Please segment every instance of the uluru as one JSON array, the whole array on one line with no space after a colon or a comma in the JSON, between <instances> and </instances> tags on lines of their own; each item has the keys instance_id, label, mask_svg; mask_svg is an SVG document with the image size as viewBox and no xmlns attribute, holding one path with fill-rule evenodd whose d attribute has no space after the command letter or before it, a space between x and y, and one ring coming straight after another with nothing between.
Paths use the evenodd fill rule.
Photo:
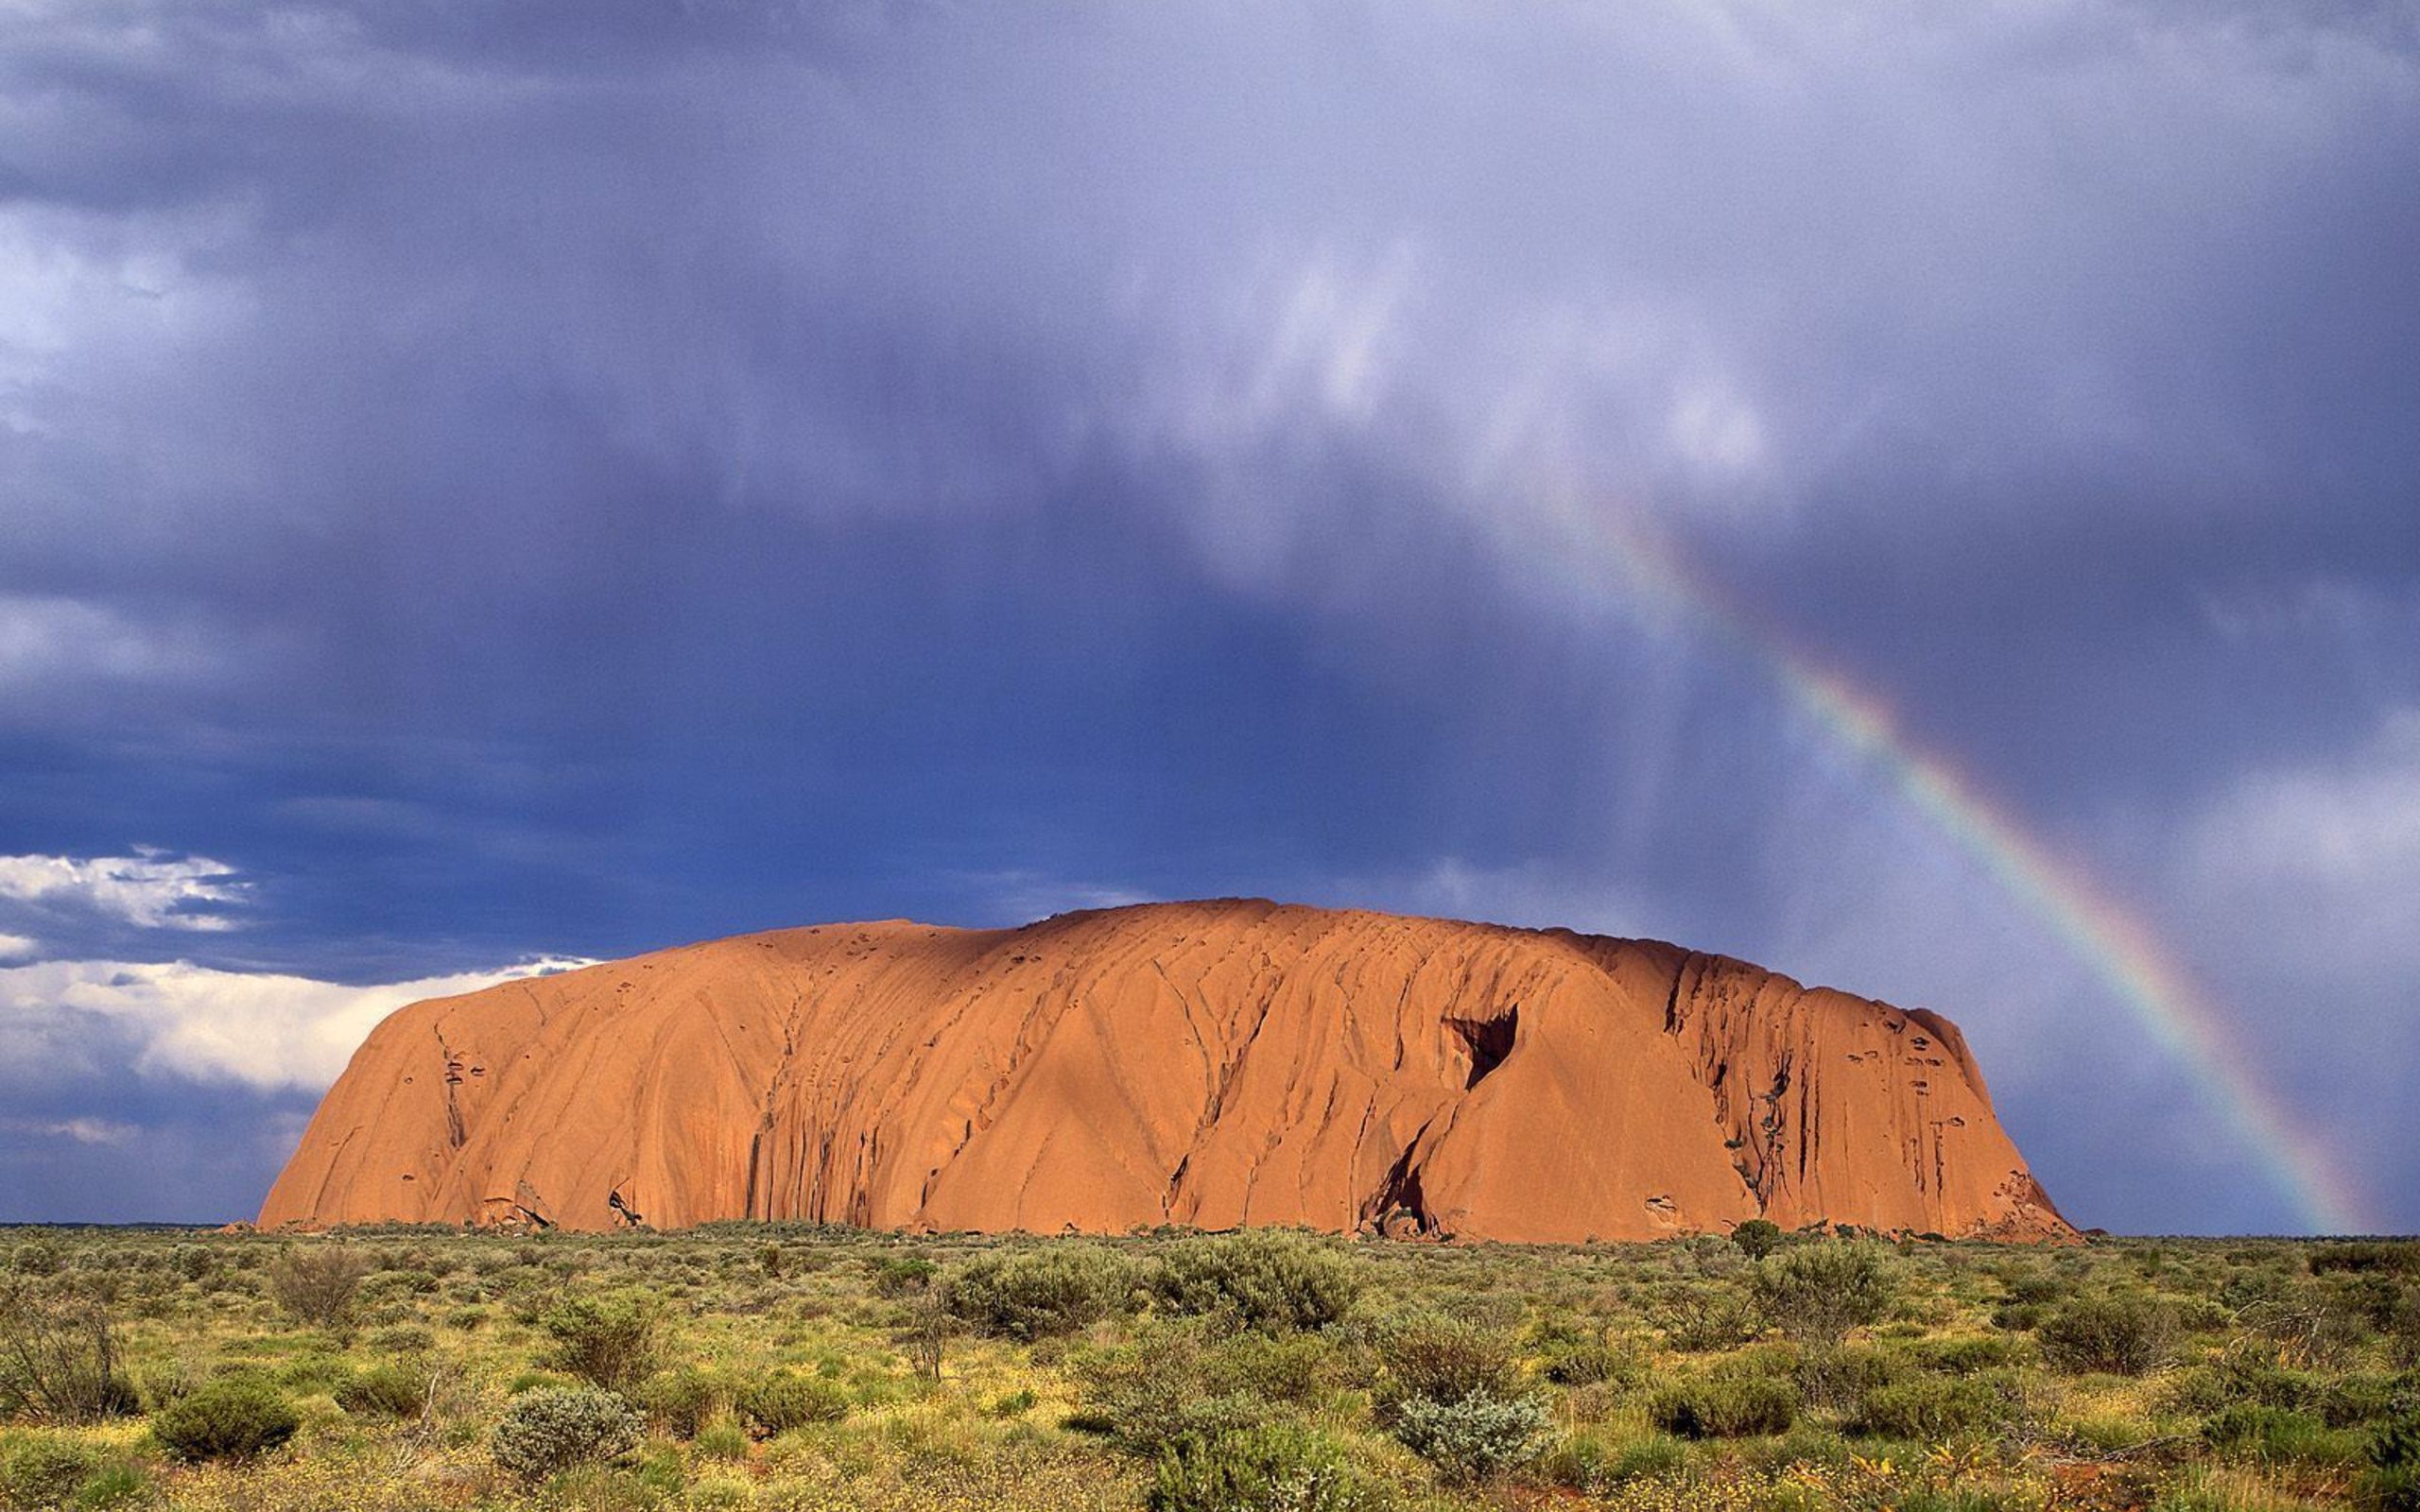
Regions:
<instances>
[{"instance_id":1,"label":"uluru","mask_svg":"<svg viewBox=\"0 0 2420 1512\"><path fill-rule=\"evenodd\" d=\"M410 1005L379 1022L323 1100L259 1213L263 1227L383 1221L672 1228L719 1219L803 1220L901 1229L1116 1233L1148 1227L1278 1225L1409 1237L1560 1243L1721 1231L1750 1218L1956 1237L2057 1239L2071 1232L1996 1120L1980 1073L1951 1022L1659 942L1228 899L1074 912L1015 929L974 930L893 921L794 928L702 943Z\"/></svg>"}]
</instances>

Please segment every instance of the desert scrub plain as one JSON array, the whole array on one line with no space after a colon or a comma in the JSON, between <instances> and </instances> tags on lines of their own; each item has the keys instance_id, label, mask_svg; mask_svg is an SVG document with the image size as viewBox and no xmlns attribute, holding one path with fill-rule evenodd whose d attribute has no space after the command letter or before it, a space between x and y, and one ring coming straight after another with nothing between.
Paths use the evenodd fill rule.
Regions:
<instances>
[{"instance_id":1,"label":"desert scrub plain","mask_svg":"<svg viewBox=\"0 0 2420 1512\"><path fill-rule=\"evenodd\" d=\"M1335 1241L1285 1232L1088 1239L910 1238L836 1228L734 1224L675 1233L511 1235L404 1228L295 1236L164 1229L0 1232L0 1506L21 1509L822 1508L1294 1509L1605 1506L1649 1512L1844 1508L1952 1512L2053 1506L2221 1512L2348 1505L2420 1510L2420 1243L2105 1240L2057 1250L1781 1232L1754 1223L1733 1237L1559 1247Z\"/></svg>"}]
</instances>

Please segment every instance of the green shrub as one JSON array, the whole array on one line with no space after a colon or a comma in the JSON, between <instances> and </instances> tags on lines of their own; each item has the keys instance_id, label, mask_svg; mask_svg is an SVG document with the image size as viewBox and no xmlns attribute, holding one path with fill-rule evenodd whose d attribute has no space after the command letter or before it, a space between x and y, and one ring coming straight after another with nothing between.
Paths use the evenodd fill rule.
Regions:
<instances>
[{"instance_id":1,"label":"green shrub","mask_svg":"<svg viewBox=\"0 0 2420 1512\"><path fill-rule=\"evenodd\" d=\"M1605 1472L1606 1481L1616 1485L1630 1481L1677 1476L1687 1466L1688 1452L1685 1445L1676 1438L1659 1435L1630 1443L1615 1456Z\"/></svg>"},{"instance_id":2,"label":"green shrub","mask_svg":"<svg viewBox=\"0 0 2420 1512\"><path fill-rule=\"evenodd\" d=\"M1660 1391L1650 1404L1649 1418L1660 1431L1686 1438L1737 1437L1787 1433L1796 1418L1800 1400L1794 1387L1787 1382L1763 1375L1711 1375Z\"/></svg>"},{"instance_id":3,"label":"green shrub","mask_svg":"<svg viewBox=\"0 0 2420 1512\"><path fill-rule=\"evenodd\" d=\"M655 1376L641 1390L637 1400L650 1418L678 1439L693 1438L709 1419L733 1403L734 1391L724 1381L702 1370L687 1367Z\"/></svg>"},{"instance_id":4,"label":"green shrub","mask_svg":"<svg viewBox=\"0 0 2420 1512\"><path fill-rule=\"evenodd\" d=\"M377 1272L362 1282L359 1296L362 1302L366 1303L435 1295L441 1290L441 1283L436 1275L424 1269L407 1268Z\"/></svg>"},{"instance_id":5,"label":"green shrub","mask_svg":"<svg viewBox=\"0 0 2420 1512\"><path fill-rule=\"evenodd\" d=\"M1547 1450L1539 1461L1539 1472L1548 1484L1588 1495L1600 1495L1612 1485L1608 1473L1615 1454L1604 1439L1596 1433L1584 1431L1566 1435Z\"/></svg>"},{"instance_id":6,"label":"green shrub","mask_svg":"<svg viewBox=\"0 0 2420 1512\"><path fill-rule=\"evenodd\" d=\"M2202 1436L2213 1449L2238 1457L2272 1463L2348 1464L2363 1459L2367 1435L2329 1428L2314 1414L2246 1402L2231 1405L2205 1422Z\"/></svg>"},{"instance_id":7,"label":"green shrub","mask_svg":"<svg viewBox=\"0 0 2420 1512\"><path fill-rule=\"evenodd\" d=\"M1710 1447L1706 1457L1716 1465L1737 1463L1767 1473L1781 1474L1795 1467L1818 1467L1844 1473L1852 1471L1860 1447L1829 1427L1801 1417L1789 1432L1754 1442Z\"/></svg>"},{"instance_id":8,"label":"green shrub","mask_svg":"<svg viewBox=\"0 0 2420 1512\"><path fill-rule=\"evenodd\" d=\"M1615 1450L1595 1434L1585 1433L1571 1435L1547 1453L1539 1469L1549 1483L1593 1497L1608 1497L1617 1487L1632 1481L1676 1477L1686 1465L1689 1453L1685 1442L1660 1435L1632 1441Z\"/></svg>"},{"instance_id":9,"label":"green shrub","mask_svg":"<svg viewBox=\"0 0 2420 1512\"><path fill-rule=\"evenodd\" d=\"M630 1453L641 1441L642 1422L639 1414L617 1395L592 1387L535 1389L513 1400L491 1435L491 1452L496 1464L507 1472L534 1483L574 1467L611 1462Z\"/></svg>"},{"instance_id":10,"label":"green shrub","mask_svg":"<svg viewBox=\"0 0 2420 1512\"><path fill-rule=\"evenodd\" d=\"M115 1328L106 1304L91 1297L40 1295L24 1283L0 1285L0 1418L62 1423L86 1422L132 1413L138 1406L135 1390L121 1371Z\"/></svg>"},{"instance_id":11,"label":"green shrub","mask_svg":"<svg viewBox=\"0 0 2420 1512\"><path fill-rule=\"evenodd\" d=\"M2306 1406L2331 1428L2372 1428L2393 1418L2398 1401L2396 1379L2372 1374L2351 1374L2327 1382L2310 1394Z\"/></svg>"},{"instance_id":12,"label":"green shrub","mask_svg":"<svg viewBox=\"0 0 2420 1512\"><path fill-rule=\"evenodd\" d=\"M2379 1512L2420 1512L2420 1467L2404 1466L2374 1469L2363 1480L2364 1501Z\"/></svg>"},{"instance_id":13,"label":"green shrub","mask_svg":"<svg viewBox=\"0 0 2420 1512\"><path fill-rule=\"evenodd\" d=\"M695 1452L701 1458L733 1462L747 1458L749 1435L739 1423L728 1418L717 1417L699 1425L692 1435Z\"/></svg>"},{"instance_id":14,"label":"green shrub","mask_svg":"<svg viewBox=\"0 0 2420 1512\"><path fill-rule=\"evenodd\" d=\"M898 1298L922 1292L937 1275L937 1268L933 1262L920 1256L874 1257L868 1262L875 1291L885 1297Z\"/></svg>"},{"instance_id":15,"label":"green shrub","mask_svg":"<svg viewBox=\"0 0 2420 1512\"><path fill-rule=\"evenodd\" d=\"M63 1506L82 1484L101 1468L102 1456L94 1447L65 1435L37 1433L0 1448L0 1506L34 1512Z\"/></svg>"},{"instance_id":16,"label":"green shrub","mask_svg":"<svg viewBox=\"0 0 2420 1512\"><path fill-rule=\"evenodd\" d=\"M1382 1425L1392 1427L1398 1410L1408 1401L1422 1400L1440 1405L1458 1402L1478 1392L1507 1400L1521 1395L1518 1369L1506 1335L1464 1318L1437 1313L1410 1313L1388 1320L1379 1330L1374 1343L1381 1372L1374 1399Z\"/></svg>"},{"instance_id":17,"label":"green shrub","mask_svg":"<svg viewBox=\"0 0 2420 1512\"><path fill-rule=\"evenodd\" d=\"M1977 1381L1921 1377L1878 1387L1865 1394L1848 1424L1849 1432L1875 1436L1933 1442L1995 1422L2006 1416L2006 1404L1999 1395Z\"/></svg>"},{"instance_id":18,"label":"green shrub","mask_svg":"<svg viewBox=\"0 0 2420 1512\"><path fill-rule=\"evenodd\" d=\"M2420 1470L2420 1383L2398 1395L2388 1417L2378 1424L2372 1436L2369 1457L2381 1469L2405 1469Z\"/></svg>"},{"instance_id":19,"label":"green shrub","mask_svg":"<svg viewBox=\"0 0 2420 1512\"><path fill-rule=\"evenodd\" d=\"M1919 1486L1910 1490L1897 1503L1895 1512L2031 1512L2034 1504L2011 1491L1982 1486L1967 1486L1952 1487Z\"/></svg>"},{"instance_id":20,"label":"green shrub","mask_svg":"<svg viewBox=\"0 0 2420 1512\"><path fill-rule=\"evenodd\" d=\"M977 1255L946 1276L947 1304L954 1314L982 1333L1028 1341L1074 1333L1127 1306L1133 1288L1132 1268L1120 1254L1098 1246L1054 1246L1043 1248Z\"/></svg>"},{"instance_id":21,"label":"green shrub","mask_svg":"<svg viewBox=\"0 0 2420 1512\"><path fill-rule=\"evenodd\" d=\"M2373 1272L2332 1278L2321 1284L2320 1294L2325 1306L2366 1332L2387 1331L2393 1327L2410 1294L2410 1286L2388 1274Z\"/></svg>"},{"instance_id":22,"label":"green shrub","mask_svg":"<svg viewBox=\"0 0 2420 1512\"><path fill-rule=\"evenodd\" d=\"M598 1297L571 1296L561 1298L540 1315L539 1324L553 1342L545 1364L599 1388L615 1392L634 1385L655 1370L659 1318L655 1307L645 1297L623 1294Z\"/></svg>"},{"instance_id":23,"label":"green shrub","mask_svg":"<svg viewBox=\"0 0 2420 1512\"><path fill-rule=\"evenodd\" d=\"M2369 1501L2383 1512L2420 1512L2420 1382L2400 1391L2389 1414L2371 1435L2369 1453L2374 1468L2363 1483Z\"/></svg>"},{"instance_id":24,"label":"green shrub","mask_svg":"<svg viewBox=\"0 0 2420 1512\"><path fill-rule=\"evenodd\" d=\"M1503 1395L1482 1386L1450 1401L1415 1396L1395 1404L1392 1430L1397 1440L1432 1464L1448 1484L1464 1485L1487 1479L1535 1455L1549 1424L1544 1405L1532 1395Z\"/></svg>"},{"instance_id":25,"label":"green shrub","mask_svg":"<svg viewBox=\"0 0 2420 1512\"><path fill-rule=\"evenodd\" d=\"M2330 1272L2381 1272L2389 1274L2420 1277L2420 1240L2364 1240L2315 1246L2308 1256L2308 1268L2315 1274Z\"/></svg>"},{"instance_id":26,"label":"green shrub","mask_svg":"<svg viewBox=\"0 0 2420 1512\"><path fill-rule=\"evenodd\" d=\"M2045 1307L2067 1299L2074 1294L2073 1280L2058 1273L2041 1268L2012 1268L2003 1272L2000 1277L2008 1301L2021 1305Z\"/></svg>"},{"instance_id":27,"label":"green shrub","mask_svg":"<svg viewBox=\"0 0 2420 1512\"><path fill-rule=\"evenodd\" d=\"M1353 1512L1374 1503L1371 1490L1337 1445L1317 1432L1292 1424L1272 1424L1206 1438L1193 1437L1164 1452L1146 1503L1154 1512Z\"/></svg>"},{"instance_id":28,"label":"green shrub","mask_svg":"<svg viewBox=\"0 0 2420 1512\"><path fill-rule=\"evenodd\" d=\"M2271 1268L2232 1268L2220 1283L2215 1295L2216 1302L2236 1313L2255 1304L2278 1298L2287 1291L2287 1279L2279 1272Z\"/></svg>"},{"instance_id":29,"label":"green shrub","mask_svg":"<svg viewBox=\"0 0 2420 1512\"><path fill-rule=\"evenodd\" d=\"M2357 1300L2367 1283L2384 1279L2357 1275L2349 1287L2308 1283L2290 1288L2275 1297L2249 1305L2236 1318L2245 1332L2267 1343L2275 1354L2300 1366L2331 1367L2362 1348L2374 1332Z\"/></svg>"},{"instance_id":30,"label":"green shrub","mask_svg":"<svg viewBox=\"0 0 2420 1512\"><path fill-rule=\"evenodd\" d=\"M507 1396L519 1396L533 1390L551 1387L568 1387L578 1383L571 1378L546 1371L527 1370L517 1373L506 1385Z\"/></svg>"},{"instance_id":31,"label":"green shrub","mask_svg":"<svg viewBox=\"0 0 2420 1512\"><path fill-rule=\"evenodd\" d=\"M2420 1370L2420 1286L2406 1288L2403 1301L2384 1332L2388 1358L2398 1369Z\"/></svg>"},{"instance_id":32,"label":"green shrub","mask_svg":"<svg viewBox=\"0 0 2420 1512\"><path fill-rule=\"evenodd\" d=\"M350 1244L315 1241L285 1250L270 1264L267 1279L269 1295L282 1311L300 1323L343 1334L350 1330L358 1293L371 1268L371 1259Z\"/></svg>"},{"instance_id":33,"label":"green shrub","mask_svg":"<svg viewBox=\"0 0 2420 1512\"><path fill-rule=\"evenodd\" d=\"M1876 1391L1906 1382L1913 1372L1902 1356L1877 1349L1844 1345L1807 1349L1791 1361L1788 1372L1806 1402L1824 1409L1849 1410ZM1735 1368L1733 1361L1725 1361L1723 1366Z\"/></svg>"},{"instance_id":34,"label":"green shrub","mask_svg":"<svg viewBox=\"0 0 2420 1512\"><path fill-rule=\"evenodd\" d=\"M2153 1298L2131 1296L2100 1298L2080 1298L2065 1304L2043 1320L2036 1332L2045 1359L2056 1368L2072 1373L2097 1372L2139 1376L2163 1362L2172 1346L2174 1331L2171 1314Z\"/></svg>"},{"instance_id":35,"label":"green shrub","mask_svg":"<svg viewBox=\"0 0 2420 1512\"><path fill-rule=\"evenodd\" d=\"M316 1350L306 1350L291 1356L274 1369L272 1377L276 1384L295 1394L334 1396L339 1388L354 1378L354 1371L341 1356Z\"/></svg>"},{"instance_id":36,"label":"green shrub","mask_svg":"<svg viewBox=\"0 0 2420 1512\"><path fill-rule=\"evenodd\" d=\"M1753 1279L1754 1297L1763 1315L1789 1337L1817 1343L1838 1343L1853 1328L1877 1322L1896 1298L1900 1288L1897 1265L1885 1246L1870 1241L1826 1240L1789 1246L1759 1261Z\"/></svg>"},{"instance_id":37,"label":"green shrub","mask_svg":"<svg viewBox=\"0 0 2420 1512\"><path fill-rule=\"evenodd\" d=\"M430 1378L421 1371L391 1363L383 1363L339 1383L333 1394L337 1403L350 1415L407 1418L419 1416L427 1405Z\"/></svg>"},{"instance_id":38,"label":"green shrub","mask_svg":"<svg viewBox=\"0 0 2420 1512\"><path fill-rule=\"evenodd\" d=\"M1682 1352L1716 1352L1735 1348L1756 1335L1760 1320L1752 1300L1729 1285L1691 1288L1668 1295L1653 1311L1651 1317L1664 1333L1669 1348Z\"/></svg>"},{"instance_id":39,"label":"green shrub","mask_svg":"<svg viewBox=\"0 0 2420 1512\"><path fill-rule=\"evenodd\" d=\"M1156 1456L1190 1439L1212 1440L1260 1425L1268 1414L1269 1398L1244 1386L1229 1352L1209 1347L1198 1327L1161 1325L1142 1331L1134 1341L1114 1348L1084 1352L1070 1361L1081 1405L1069 1426L1104 1435L1130 1451Z\"/></svg>"},{"instance_id":40,"label":"green shrub","mask_svg":"<svg viewBox=\"0 0 2420 1512\"><path fill-rule=\"evenodd\" d=\"M2090 1415L2067 1420L2063 1426L2063 1435L2095 1455L2112 1455L2136 1449L2152 1437L2152 1430L2139 1418L2122 1415Z\"/></svg>"},{"instance_id":41,"label":"green shrub","mask_svg":"<svg viewBox=\"0 0 2420 1512\"><path fill-rule=\"evenodd\" d=\"M173 1455L191 1462L249 1459L284 1444L301 1426L295 1405L272 1384L253 1377L233 1377L204 1384L166 1406L152 1418L152 1434Z\"/></svg>"},{"instance_id":42,"label":"green shrub","mask_svg":"<svg viewBox=\"0 0 2420 1512\"><path fill-rule=\"evenodd\" d=\"M2237 1314L2210 1298L2199 1297L2165 1298L2176 1332L2187 1334L2224 1334L2236 1320Z\"/></svg>"},{"instance_id":43,"label":"green shrub","mask_svg":"<svg viewBox=\"0 0 2420 1512\"><path fill-rule=\"evenodd\" d=\"M1610 1384L1619 1386L1634 1386L1645 1378L1648 1364L1636 1350L1616 1348L1599 1339L1552 1345L1541 1357L1539 1369L1547 1381L1565 1385Z\"/></svg>"},{"instance_id":44,"label":"green shrub","mask_svg":"<svg viewBox=\"0 0 2420 1512\"><path fill-rule=\"evenodd\" d=\"M1954 1376L1970 1376L1992 1370L2014 1367L2024 1364L2029 1352L2020 1340L2001 1335L1977 1335L1973 1336L1927 1338L1914 1342L1909 1349L1910 1358L1922 1368Z\"/></svg>"},{"instance_id":45,"label":"green shrub","mask_svg":"<svg viewBox=\"0 0 2420 1512\"><path fill-rule=\"evenodd\" d=\"M1234 1389L1269 1401L1298 1404L1311 1402L1335 1372L1336 1353L1322 1337L1307 1334L1270 1335L1250 1332L1204 1342L1206 1377L1229 1384Z\"/></svg>"},{"instance_id":46,"label":"green shrub","mask_svg":"<svg viewBox=\"0 0 2420 1512\"><path fill-rule=\"evenodd\" d=\"M1777 1224L1764 1218L1752 1218L1744 1221L1735 1227L1730 1235L1732 1243L1752 1260L1762 1260L1784 1243L1784 1233Z\"/></svg>"},{"instance_id":47,"label":"green shrub","mask_svg":"<svg viewBox=\"0 0 2420 1512\"><path fill-rule=\"evenodd\" d=\"M837 1421L847 1416L853 1404L847 1389L837 1381L778 1370L749 1386L738 1397L739 1411L758 1435L769 1437L805 1425Z\"/></svg>"},{"instance_id":48,"label":"green shrub","mask_svg":"<svg viewBox=\"0 0 2420 1512\"><path fill-rule=\"evenodd\" d=\"M101 1466L78 1486L66 1503L71 1512L108 1512L139 1504L148 1500L151 1488L141 1466L125 1460L113 1460Z\"/></svg>"},{"instance_id":49,"label":"green shrub","mask_svg":"<svg viewBox=\"0 0 2420 1512\"><path fill-rule=\"evenodd\" d=\"M399 1324L378 1329L369 1335L366 1341L368 1349L375 1354L391 1356L425 1353L435 1347L435 1335L428 1327L413 1324Z\"/></svg>"},{"instance_id":50,"label":"green shrub","mask_svg":"<svg viewBox=\"0 0 2420 1512\"><path fill-rule=\"evenodd\" d=\"M2321 1387L2312 1377L2280 1366L2273 1353L2255 1348L2231 1348L2208 1362L2179 1371L2165 1383L2164 1402L2173 1410L2199 1415L2214 1414L2234 1403L2248 1402L2283 1408L2301 1408L2315 1399Z\"/></svg>"},{"instance_id":51,"label":"green shrub","mask_svg":"<svg viewBox=\"0 0 2420 1512\"><path fill-rule=\"evenodd\" d=\"M1168 1250L1151 1280L1151 1290L1162 1307L1174 1314L1223 1317L1264 1332L1320 1329L1342 1320L1359 1293L1361 1276L1354 1261L1332 1244L1283 1229L1251 1229L1232 1234L1183 1242Z\"/></svg>"}]
</instances>

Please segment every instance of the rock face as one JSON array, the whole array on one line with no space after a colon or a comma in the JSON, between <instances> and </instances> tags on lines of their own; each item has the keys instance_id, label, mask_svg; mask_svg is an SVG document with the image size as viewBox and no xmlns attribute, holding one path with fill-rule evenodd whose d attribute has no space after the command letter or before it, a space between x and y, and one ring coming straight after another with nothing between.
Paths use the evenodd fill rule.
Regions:
<instances>
[{"instance_id":1,"label":"rock face","mask_svg":"<svg viewBox=\"0 0 2420 1512\"><path fill-rule=\"evenodd\" d=\"M1113 1232L1169 1223L1215 1229L1253 1223L1518 1241L1643 1238L1725 1228L1746 1218L2039 1240L2070 1233L2001 1128L1961 1036L1948 1022L1664 944L1228 900L1069 914L1012 931L965 931L897 921L794 929L700 944L405 1007L377 1026L323 1102L262 1210L261 1226L383 1220L670 1227L720 1218L801 1219L903 1228Z\"/></svg>"}]
</instances>

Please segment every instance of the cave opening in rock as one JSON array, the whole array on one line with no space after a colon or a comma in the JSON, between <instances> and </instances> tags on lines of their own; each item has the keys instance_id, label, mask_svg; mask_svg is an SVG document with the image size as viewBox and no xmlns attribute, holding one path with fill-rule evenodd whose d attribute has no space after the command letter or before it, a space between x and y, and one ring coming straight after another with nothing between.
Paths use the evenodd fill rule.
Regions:
<instances>
[{"instance_id":1,"label":"cave opening in rock","mask_svg":"<svg viewBox=\"0 0 2420 1512\"><path fill-rule=\"evenodd\" d=\"M1474 1088L1502 1063L1513 1047L1517 1032L1518 1007L1509 1005L1500 1015L1483 1020L1447 1019L1446 1027L1461 1042L1470 1064L1465 1089Z\"/></svg>"}]
</instances>

